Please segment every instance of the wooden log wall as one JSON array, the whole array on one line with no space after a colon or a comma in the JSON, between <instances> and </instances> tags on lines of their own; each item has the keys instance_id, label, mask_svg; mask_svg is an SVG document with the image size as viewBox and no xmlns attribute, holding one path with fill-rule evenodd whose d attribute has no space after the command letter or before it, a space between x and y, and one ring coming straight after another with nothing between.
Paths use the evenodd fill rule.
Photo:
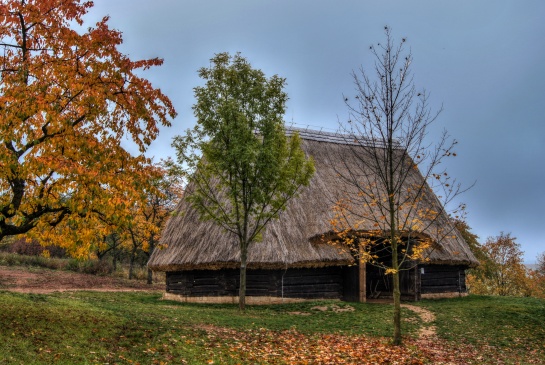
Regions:
<instances>
[{"instance_id":1,"label":"wooden log wall","mask_svg":"<svg viewBox=\"0 0 545 365\"><path fill-rule=\"evenodd\" d=\"M418 267L424 268L424 273L420 272L421 284L421 294L444 293L467 293L465 270L468 268L465 266L437 265L423 265Z\"/></svg>"},{"instance_id":2,"label":"wooden log wall","mask_svg":"<svg viewBox=\"0 0 545 365\"><path fill-rule=\"evenodd\" d=\"M343 294L343 282L342 267L327 267L325 268L293 269L283 270L247 270L247 296L267 296L291 298L318 299L341 299ZM223 270L197 270L174 272L167 272L166 279L167 292L180 295L200 297L207 296L237 296L239 289L239 269L225 269Z\"/></svg>"}]
</instances>

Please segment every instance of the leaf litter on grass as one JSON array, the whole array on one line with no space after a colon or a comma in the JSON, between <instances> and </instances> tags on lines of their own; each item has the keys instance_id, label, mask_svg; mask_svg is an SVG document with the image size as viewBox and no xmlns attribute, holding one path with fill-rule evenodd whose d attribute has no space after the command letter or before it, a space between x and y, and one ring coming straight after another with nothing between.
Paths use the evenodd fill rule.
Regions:
<instances>
[{"instance_id":1,"label":"leaf litter on grass","mask_svg":"<svg viewBox=\"0 0 545 365\"><path fill-rule=\"evenodd\" d=\"M478 347L467 344L454 345L438 338L423 337L416 340L408 337L404 339L405 346L392 346L387 338L377 338L361 335L323 334L305 335L296 330L274 331L262 328L253 330L238 331L233 329L210 326L206 326L205 330L209 341L211 356L218 350L223 351L227 350L231 359L250 364L326 364L398 364L409 365L432 364L509 364L513 363L540 364L539 355L534 358L522 359L499 355L494 347Z\"/></svg>"}]
</instances>

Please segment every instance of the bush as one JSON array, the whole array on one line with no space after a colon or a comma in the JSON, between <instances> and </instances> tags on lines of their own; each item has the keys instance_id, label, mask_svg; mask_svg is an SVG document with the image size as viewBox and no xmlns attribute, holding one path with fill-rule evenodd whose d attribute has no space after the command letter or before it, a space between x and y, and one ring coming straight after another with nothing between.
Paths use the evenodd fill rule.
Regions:
<instances>
[{"instance_id":1,"label":"bush","mask_svg":"<svg viewBox=\"0 0 545 365\"><path fill-rule=\"evenodd\" d=\"M0 265L9 266L25 266L40 267L55 270L67 270L82 273L96 275L114 275L118 277L128 278L129 269L127 264L118 264L118 269L114 271L113 263L108 259L96 259L80 260L72 258L59 258L36 255L27 255L16 253L0 251ZM140 280L147 280L147 266L134 265L133 274L133 279ZM154 273L154 282L164 282L165 276L158 273Z\"/></svg>"},{"instance_id":2,"label":"bush","mask_svg":"<svg viewBox=\"0 0 545 365\"><path fill-rule=\"evenodd\" d=\"M80 262L80 268L79 272L96 275L108 275L113 273L113 266L111 262L103 260L98 260L86 260Z\"/></svg>"},{"instance_id":3,"label":"bush","mask_svg":"<svg viewBox=\"0 0 545 365\"><path fill-rule=\"evenodd\" d=\"M0 254L0 264L8 266L33 266L47 268L55 270L62 270L66 268L68 263L68 259L53 258L49 258L41 256L29 256L16 253L8 253L4 252Z\"/></svg>"},{"instance_id":4,"label":"bush","mask_svg":"<svg viewBox=\"0 0 545 365\"><path fill-rule=\"evenodd\" d=\"M29 241L25 238L18 238L2 246L2 251L10 253L16 253L20 255L35 256L39 256L44 255L44 251L47 251L50 257L62 258L66 258L66 249L56 246L49 245L47 246L43 246L36 241Z\"/></svg>"},{"instance_id":5,"label":"bush","mask_svg":"<svg viewBox=\"0 0 545 365\"><path fill-rule=\"evenodd\" d=\"M102 260L93 259L85 260L69 259L67 265L65 269L76 272L95 275L108 275L113 273L113 265L109 262Z\"/></svg>"},{"instance_id":6,"label":"bush","mask_svg":"<svg viewBox=\"0 0 545 365\"><path fill-rule=\"evenodd\" d=\"M80 260L72 259L49 258L41 256L31 256L14 253L4 253L0 253L0 265L13 266L26 266L41 267L56 270L68 270L76 272L97 275L108 275L113 273L113 266L110 262L98 260Z\"/></svg>"}]
</instances>

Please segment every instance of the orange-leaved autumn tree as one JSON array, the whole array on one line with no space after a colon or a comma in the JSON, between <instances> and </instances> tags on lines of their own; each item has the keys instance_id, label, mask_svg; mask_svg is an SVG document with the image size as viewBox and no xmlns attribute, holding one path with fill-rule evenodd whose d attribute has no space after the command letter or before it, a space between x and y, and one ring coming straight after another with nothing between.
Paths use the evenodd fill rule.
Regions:
<instances>
[{"instance_id":1,"label":"orange-leaved autumn tree","mask_svg":"<svg viewBox=\"0 0 545 365\"><path fill-rule=\"evenodd\" d=\"M149 180L150 184L148 188L144 191L139 204L134 206L130 219L125 226L121 228L126 238L125 243L130 251L130 257L129 280L133 275L134 260L138 251L143 251L145 255L149 258L158 244L161 231L170 215L182 197L184 182L184 174L181 169L171 158L162 161L158 164L151 166L153 178ZM148 273L147 280L148 284L152 284L152 271L148 267Z\"/></svg>"},{"instance_id":2,"label":"orange-leaved autumn tree","mask_svg":"<svg viewBox=\"0 0 545 365\"><path fill-rule=\"evenodd\" d=\"M159 177L157 169L150 163L141 163L138 173L124 175L122 180L116 181L104 186L93 203L93 210L83 216L75 214L70 215L54 226L44 225L39 225L25 235L51 244L63 247L70 256L83 260L102 255L102 251L107 251L109 245L114 244L114 250L126 251L130 248L128 243L130 239L127 227L135 224L135 218L140 214L140 210L145 206L145 196L148 191L153 191L152 181ZM112 234L115 238L116 243L112 241ZM95 199L90 195L88 200ZM154 230L150 226L147 230Z\"/></svg>"},{"instance_id":3,"label":"orange-leaved autumn tree","mask_svg":"<svg viewBox=\"0 0 545 365\"><path fill-rule=\"evenodd\" d=\"M64 221L65 227L80 227L80 241L91 235L94 228L92 220L116 220L127 211L133 199L137 199L145 187L147 169L141 168L150 162L143 154L147 146L157 137L159 125L168 126L175 113L170 100L141 76L141 71L161 64L163 60L155 59L133 61L117 49L123 39L120 32L109 28L107 16L86 31L79 30L83 23L83 17L93 5L92 1L68 0L5 0L0 6L1 25L0 30L0 139L0 238L30 232L38 228L44 233ZM140 156L131 156L121 144L122 139L127 139L139 148ZM51 231L50 238L58 237Z\"/></svg>"},{"instance_id":4,"label":"orange-leaved autumn tree","mask_svg":"<svg viewBox=\"0 0 545 365\"><path fill-rule=\"evenodd\" d=\"M543 298L545 298L545 252L544 252L537 256L537 267L529 271L529 284L531 291L532 296Z\"/></svg>"},{"instance_id":5,"label":"orange-leaved autumn tree","mask_svg":"<svg viewBox=\"0 0 545 365\"><path fill-rule=\"evenodd\" d=\"M440 223L448 219L445 208L463 189L448 174L441 163L447 157L456 155L453 150L457 141L451 141L445 131L433 147L425 138L429 127L436 119L439 112L431 112L428 100L428 93L416 89L411 72L412 54L404 49L405 37L396 46L389 27L385 27L386 42L369 48L374 57L373 78L362 67L359 73L354 72L355 95L353 99L345 98L350 115L349 122L340 125L348 146L352 146L353 158L349 159L332 156L338 162L337 173L347 187L335 207L335 216L332 222L337 239L332 242L347 245L361 263L367 263L383 269L386 275L391 275L393 287L394 311L393 321L394 325L393 342L396 346L401 344L400 271L413 268L420 262L426 259L425 254L430 246L452 235L453 225ZM457 218L464 205L460 205L449 211Z\"/></svg>"}]
</instances>

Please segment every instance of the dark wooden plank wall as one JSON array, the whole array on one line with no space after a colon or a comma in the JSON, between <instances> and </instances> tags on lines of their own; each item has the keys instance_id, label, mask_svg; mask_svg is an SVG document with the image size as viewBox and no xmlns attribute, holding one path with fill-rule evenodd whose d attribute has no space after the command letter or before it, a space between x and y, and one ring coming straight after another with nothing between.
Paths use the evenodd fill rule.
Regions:
<instances>
[{"instance_id":1,"label":"dark wooden plank wall","mask_svg":"<svg viewBox=\"0 0 545 365\"><path fill-rule=\"evenodd\" d=\"M343 290L343 276L341 267L327 267L323 268L289 269L286 271L279 271L280 281L277 286L278 290L277 295L290 298L297 298L314 299L318 298L331 299L338 299L342 298Z\"/></svg>"},{"instance_id":2,"label":"dark wooden plank wall","mask_svg":"<svg viewBox=\"0 0 545 365\"><path fill-rule=\"evenodd\" d=\"M467 291L465 279L466 279L465 274L466 266L436 265L424 265L420 266L425 272L420 274L421 282L421 294L434 293L438 293L455 292L464 293Z\"/></svg>"},{"instance_id":3,"label":"dark wooden plank wall","mask_svg":"<svg viewBox=\"0 0 545 365\"><path fill-rule=\"evenodd\" d=\"M358 301L358 293L357 266L350 267L336 267L278 270L247 270L247 296L269 296L291 298L320 299L341 299L349 301ZM403 271L401 288L403 300L420 300L420 294L458 292L465 293L467 290L465 280L465 266L433 265L419 265L418 268ZM239 270L235 269L223 270L197 270L177 272L167 272L167 292L188 296L237 296L239 288ZM377 291L381 291L381 297L391 296L391 284L388 277L380 277L380 271L368 264L367 279L368 298L378 281ZM424 273L420 273L423 267Z\"/></svg>"},{"instance_id":4,"label":"dark wooden plank wall","mask_svg":"<svg viewBox=\"0 0 545 365\"><path fill-rule=\"evenodd\" d=\"M325 267L327 268L275 270L247 270L247 296L270 296L290 298L296 298L315 299L319 298L336 299L342 298L343 292L343 276L341 267ZM166 272L167 292L187 296L237 296L239 288L239 269L225 269L223 270L197 270L174 272Z\"/></svg>"}]
</instances>

